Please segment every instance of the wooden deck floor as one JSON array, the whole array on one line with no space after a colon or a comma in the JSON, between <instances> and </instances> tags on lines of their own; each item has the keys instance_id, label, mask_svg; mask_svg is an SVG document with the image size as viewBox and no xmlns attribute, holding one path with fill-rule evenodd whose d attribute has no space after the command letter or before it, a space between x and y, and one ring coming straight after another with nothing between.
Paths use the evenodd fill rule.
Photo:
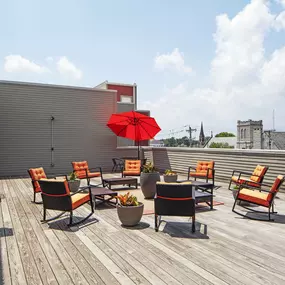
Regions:
<instances>
[{"instance_id":1,"label":"wooden deck floor","mask_svg":"<svg viewBox=\"0 0 285 285\"><path fill-rule=\"evenodd\" d=\"M167 223L162 225L159 234L153 230L153 215L144 215L140 227L133 229L121 228L115 208L98 208L88 223L71 229L67 228L67 216L60 220L49 224L41 224L42 206L31 203L33 193L29 179L12 179L10 180L0 180L0 195L4 197L0 205L0 233L1 279L3 284L117 284L243 284L285 284L285 252L284 248L285 226L285 215L279 215L275 223L261 222L244 219L231 212L233 198L223 183L216 184L224 186L216 190L216 201L223 201L226 205L216 206L214 211L205 211L197 213L197 233L190 234L190 222L185 218L169 218ZM276 208L278 212L285 214L285 195L281 193L276 201ZM88 212L88 207L76 210L76 216L81 217ZM54 214L51 210L49 214Z\"/></svg>"}]
</instances>

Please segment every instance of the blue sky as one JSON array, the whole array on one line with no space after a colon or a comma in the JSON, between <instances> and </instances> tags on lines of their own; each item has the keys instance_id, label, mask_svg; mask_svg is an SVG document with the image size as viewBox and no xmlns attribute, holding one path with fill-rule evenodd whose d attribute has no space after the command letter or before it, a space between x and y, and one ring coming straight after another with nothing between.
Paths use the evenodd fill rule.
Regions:
<instances>
[{"instance_id":1,"label":"blue sky","mask_svg":"<svg viewBox=\"0 0 285 285\"><path fill-rule=\"evenodd\" d=\"M276 62L284 62L282 49L285 45L284 29L285 23L283 0L264 1L260 0L247 1L243 0L172 1L164 0L78 1L54 0L46 1L10 0L1 2L0 19L1 44L0 49L0 79L27 81L86 86L94 86L105 80L117 82L138 83L139 108L148 108L157 119L165 134L171 129L180 130L185 124L190 124L197 128L202 120L206 131L235 131L237 119L263 119L265 127L271 126L272 109L276 109L276 127L285 131L285 125L281 114L284 106L283 93L285 85L272 90L271 86L277 86L272 77L282 79L284 65L278 66ZM218 26L217 19L224 13L230 22L222 21ZM280 58L272 62L271 58L274 52L280 50ZM271 93L274 98L270 104L266 101ZM267 98L262 100L263 104L257 103L258 98ZM249 93L254 93L246 105ZM231 64L225 64L225 60L230 58ZM223 80L231 73L231 79ZM264 74L265 67L269 70ZM263 88L266 83L267 89Z\"/></svg>"}]
</instances>

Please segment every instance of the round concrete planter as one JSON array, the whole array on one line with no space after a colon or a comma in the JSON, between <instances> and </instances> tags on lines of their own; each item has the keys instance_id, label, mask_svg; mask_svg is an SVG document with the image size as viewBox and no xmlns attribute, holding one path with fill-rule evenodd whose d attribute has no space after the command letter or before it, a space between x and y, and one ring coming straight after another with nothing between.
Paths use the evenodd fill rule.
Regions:
<instances>
[{"instance_id":1,"label":"round concrete planter","mask_svg":"<svg viewBox=\"0 0 285 285\"><path fill-rule=\"evenodd\" d=\"M157 172L148 173L144 173L142 172L140 176L140 183L141 189L146 199L150 199L154 198L156 191L156 182L160 181L160 174Z\"/></svg>"},{"instance_id":2,"label":"round concrete planter","mask_svg":"<svg viewBox=\"0 0 285 285\"><path fill-rule=\"evenodd\" d=\"M68 181L69 187L71 192L75 192L78 191L80 184L80 180L77 180L73 181Z\"/></svg>"},{"instance_id":3,"label":"round concrete planter","mask_svg":"<svg viewBox=\"0 0 285 285\"><path fill-rule=\"evenodd\" d=\"M143 213L144 205L144 204L139 202L139 205L137 206L122 206L118 204L117 207L117 211L119 219L121 222L123 226L133 226L137 225L140 221Z\"/></svg>"},{"instance_id":4,"label":"round concrete planter","mask_svg":"<svg viewBox=\"0 0 285 285\"><path fill-rule=\"evenodd\" d=\"M176 174L174 175L166 175L162 176L164 177L164 182L171 183L172 182L176 182L178 177L178 175Z\"/></svg>"}]
</instances>

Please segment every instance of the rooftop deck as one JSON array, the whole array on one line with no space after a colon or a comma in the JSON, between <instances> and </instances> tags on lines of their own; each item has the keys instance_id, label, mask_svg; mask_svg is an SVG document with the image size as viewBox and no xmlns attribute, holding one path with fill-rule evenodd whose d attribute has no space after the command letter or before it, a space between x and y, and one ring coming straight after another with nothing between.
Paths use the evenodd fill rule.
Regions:
<instances>
[{"instance_id":1,"label":"rooftop deck","mask_svg":"<svg viewBox=\"0 0 285 285\"><path fill-rule=\"evenodd\" d=\"M0 204L0 231L1 253L0 280L5 284L125 284L251 284L285 284L285 252L284 247L285 223L285 194L280 193L276 202L276 210L280 213L274 223L254 221L242 218L231 212L233 199L225 184L217 182L217 186L222 186L215 190L215 201L224 202L224 205L216 206L214 211L198 211L196 218L197 232L191 235L190 224L187 218L169 217L167 224L163 223L158 234L153 229L153 215L144 215L140 226L133 229L126 229L121 227L115 208L98 207L93 217L85 224L70 229L66 227L67 216L52 223L41 224L42 206L31 203L33 194L30 179L0 180L0 194L3 198ZM76 210L75 216L86 215L89 209L82 207ZM50 210L48 214L55 215Z\"/></svg>"}]
</instances>

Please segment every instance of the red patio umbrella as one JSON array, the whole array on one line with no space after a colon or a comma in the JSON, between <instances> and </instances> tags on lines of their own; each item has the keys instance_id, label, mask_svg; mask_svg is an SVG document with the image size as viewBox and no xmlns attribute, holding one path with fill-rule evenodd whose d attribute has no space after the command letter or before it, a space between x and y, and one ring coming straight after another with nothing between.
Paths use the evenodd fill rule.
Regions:
<instances>
[{"instance_id":1,"label":"red patio umbrella","mask_svg":"<svg viewBox=\"0 0 285 285\"><path fill-rule=\"evenodd\" d=\"M126 138L131 139L138 142L138 158L139 156L139 141L151 139L161 130L154 118L139 113L134 111L129 112L125 112L117 114L112 114L107 124L108 127L118 136Z\"/></svg>"}]
</instances>

